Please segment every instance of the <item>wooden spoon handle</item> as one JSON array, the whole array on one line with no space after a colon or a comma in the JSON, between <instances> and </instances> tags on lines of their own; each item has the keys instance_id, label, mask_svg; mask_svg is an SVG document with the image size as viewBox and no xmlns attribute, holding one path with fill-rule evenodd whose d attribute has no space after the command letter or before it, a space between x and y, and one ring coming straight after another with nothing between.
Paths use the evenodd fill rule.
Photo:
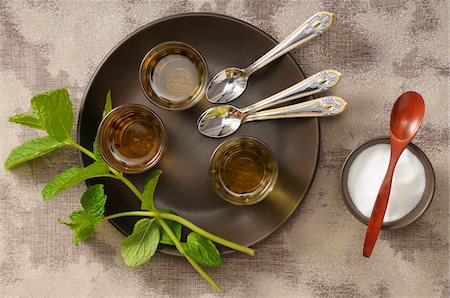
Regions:
<instances>
[{"instance_id":1,"label":"wooden spoon handle","mask_svg":"<svg viewBox=\"0 0 450 298\"><path fill-rule=\"evenodd\" d=\"M391 155L391 158L389 166L381 186L377 197L375 203L368 225L366 233L363 251L363 256L368 257L370 256L380 232L387 207L392 183L393 175L396 163L397 163L398 157L396 158Z\"/></svg>"}]
</instances>

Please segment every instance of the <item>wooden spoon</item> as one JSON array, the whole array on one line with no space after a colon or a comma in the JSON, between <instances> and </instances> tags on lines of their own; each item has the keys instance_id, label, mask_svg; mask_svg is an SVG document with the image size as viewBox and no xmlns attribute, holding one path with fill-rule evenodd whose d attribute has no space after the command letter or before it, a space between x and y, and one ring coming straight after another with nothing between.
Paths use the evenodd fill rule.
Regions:
<instances>
[{"instance_id":1,"label":"wooden spoon","mask_svg":"<svg viewBox=\"0 0 450 298\"><path fill-rule=\"evenodd\" d=\"M384 216L386 211L395 167L400 156L404 150L416 134L422 122L425 109L425 105L422 96L418 93L410 91L402 94L396 101L391 112L390 125L390 142L391 152L389 165L385 176L380 188L368 225L366 233L363 252L363 256L369 257L373 249L383 223Z\"/></svg>"}]
</instances>

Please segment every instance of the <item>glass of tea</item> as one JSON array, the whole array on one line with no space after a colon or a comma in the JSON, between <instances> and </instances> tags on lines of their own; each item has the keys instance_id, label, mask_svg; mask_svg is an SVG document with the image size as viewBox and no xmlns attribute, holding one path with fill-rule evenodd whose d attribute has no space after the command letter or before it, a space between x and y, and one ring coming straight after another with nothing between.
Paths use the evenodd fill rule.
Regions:
<instances>
[{"instance_id":1,"label":"glass of tea","mask_svg":"<svg viewBox=\"0 0 450 298\"><path fill-rule=\"evenodd\" d=\"M160 118L151 110L144 106L136 104L128 104L114 108L102 121L97 132L97 144L100 152L105 161L112 167L122 172L133 174L143 172L154 166L161 158L167 146L167 136L165 128Z\"/></svg>"},{"instance_id":2,"label":"glass of tea","mask_svg":"<svg viewBox=\"0 0 450 298\"><path fill-rule=\"evenodd\" d=\"M184 43L178 42L167 42L158 45L151 49L146 55L141 63L139 72L141 88L148 99L154 104L164 109L171 110L184 110L193 106L204 97L206 90L208 75L207 65L200 53L190 46Z\"/></svg>"},{"instance_id":3,"label":"glass of tea","mask_svg":"<svg viewBox=\"0 0 450 298\"><path fill-rule=\"evenodd\" d=\"M278 166L274 155L270 148L261 141L252 137L236 137L221 143L212 154L209 172L213 188L219 196L227 201L237 205L249 205L258 203L266 197L272 190L277 182L278 174Z\"/></svg>"}]
</instances>

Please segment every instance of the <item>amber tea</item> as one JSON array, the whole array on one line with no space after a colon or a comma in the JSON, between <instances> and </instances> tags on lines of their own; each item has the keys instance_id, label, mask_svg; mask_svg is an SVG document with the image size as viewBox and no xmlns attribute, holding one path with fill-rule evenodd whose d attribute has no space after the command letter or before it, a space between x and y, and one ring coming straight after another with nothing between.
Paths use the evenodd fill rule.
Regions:
<instances>
[{"instance_id":1,"label":"amber tea","mask_svg":"<svg viewBox=\"0 0 450 298\"><path fill-rule=\"evenodd\" d=\"M145 171L157 163L161 157L166 147L166 135L164 127L159 117L146 107L138 105L126 105L117 108L110 112L100 125L97 138L99 149L104 159L112 167L127 173L137 173Z\"/></svg>"},{"instance_id":2,"label":"amber tea","mask_svg":"<svg viewBox=\"0 0 450 298\"><path fill-rule=\"evenodd\" d=\"M210 173L214 189L224 199L238 205L245 205L257 203L266 197L273 188L276 182L278 174L278 169L276 161L272 151L263 143L256 139L248 137L238 137L225 142L220 145L213 154L210 165Z\"/></svg>"}]
</instances>

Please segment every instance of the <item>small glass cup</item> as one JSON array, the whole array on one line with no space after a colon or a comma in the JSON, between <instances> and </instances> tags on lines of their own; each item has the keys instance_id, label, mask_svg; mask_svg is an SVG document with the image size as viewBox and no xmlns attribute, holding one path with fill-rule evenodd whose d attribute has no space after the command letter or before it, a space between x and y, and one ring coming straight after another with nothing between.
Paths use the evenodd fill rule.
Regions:
<instances>
[{"instance_id":1,"label":"small glass cup","mask_svg":"<svg viewBox=\"0 0 450 298\"><path fill-rule=\"evenodd\" d=\"M209 172L213 188L220 197L231 203L238 205L250 205L255 204L263 200L272 190L277 182L278 174L278 165L274 155L270 148L261 141L255 138L249 137L236 137L221 143L214 151L211 158Z\"/></svg>"},{"instance_id":2,"label":"small glass cup","mask_svg":"<svg viewBox=\"0 0 450 298\"><path fill-rule=\"evenodd\" d=\"M154 104L161 108L169 110L184 110L190 108L203 98L205 94L207 85L208 73L207 65L200 53L190 46L184 43L178 42L165 42L154 47L148 52L141 63L139 72L141 88L148 99Z\"/></svg>"},{"instance_id":3,"label":"small glass cup","mask_svg":"<svg viewBox=\"0 0 450 298\"><path fill-rule=\"evenodd\" d=\"M136 104L128 104L114 108L102 121L97 132L97 142L98 148L104 160L112 167L122 172L132 174L140 173L145 171L156 165L161 158L167 146L167 136L165 128L160 118L151 110L144 106Z\"/></svg>"}]
</instances>

